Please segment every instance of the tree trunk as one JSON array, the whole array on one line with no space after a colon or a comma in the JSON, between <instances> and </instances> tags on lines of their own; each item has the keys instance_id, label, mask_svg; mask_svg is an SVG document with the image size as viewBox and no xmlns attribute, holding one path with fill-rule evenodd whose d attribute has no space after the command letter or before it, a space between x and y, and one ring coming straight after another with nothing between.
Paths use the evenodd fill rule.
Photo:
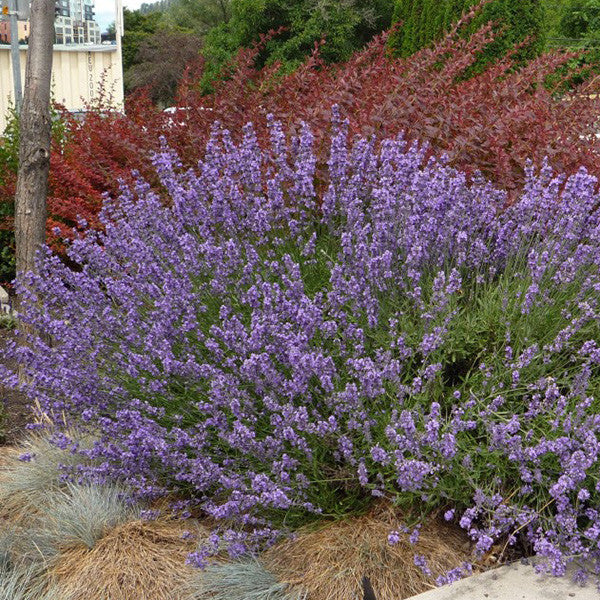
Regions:
<instances>
[{"instance_id":1,"label":"tree trunk","mask_svg":"<svg viewBox=\"0 0 600 600\"><path fill-rule=\"evenodd\" d=\"M55 0L32 0L31 7L29 46L28 46L23 103L20 117L19 152L19 162L15 206L16 269L18 278L28 271L35 271L35 261L36 251L45 243L46 211L46 202L50 161L51 124L50 105L51 72L54 35Z\"/></svg>"}]
</instances>

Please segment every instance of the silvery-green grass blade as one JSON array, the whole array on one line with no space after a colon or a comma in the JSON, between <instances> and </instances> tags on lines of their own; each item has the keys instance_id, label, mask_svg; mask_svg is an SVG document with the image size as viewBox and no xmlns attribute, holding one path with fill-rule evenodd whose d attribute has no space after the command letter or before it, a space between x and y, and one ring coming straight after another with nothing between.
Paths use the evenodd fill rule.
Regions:
<instances>
[{"instance_id":1,"label":"silvery-green grass blade","mask_svg":"<svg viewBox=\"0 0 600 600\"><path fill-rule=\"evenodd\" d=\"M13 511L22 511L28 508L36 510L44 503L50 491L58 489L64 485L62 478L63 472L61 465L68 467L78 465L85 462L85 458L68 450L63 450L51 443L47 436L39 435L32 435L20 445L18 455L10 459L0 469L0 506L5 515ZM27 456L27 460L19 460L18 456Z\"/></svg>"},{"instance_id":2,"label":"silvery-green grass blade","mask_svg":"<svg viewBox=\"0 0 600 600\"><path fill-rule=\"evenodd\" d=\"M296 592L290 592L287 585L278 581L258 560L246 560L229 563L212 563L196 574L185 597L188 600L252 600L304 600L306 595Z\"/></svg>"},{"instance_id":3,"label":"silvery-green grass blade","mask_svg":"<svg viewBox=\"0 0 600 600\"><path fill-rule=\"evenodd\" d=\"M13 566L6 564L0 565L0 600L51 600L51 596L47 595L46 585L43 579L43 568L37 564L30 564L20 563Z\"/></svg>"},{"instance_id":4,"label":"silvery-green grass blade","mask_svg":"<svg viewBox=\"0 0 600 600\"><path fill-rule=\"evenodd\" d=\"M56 491L48 496L40 521L47 544L62 547L82 544L91 549L109 528L141 517L141 507L128 502L125 489L116 485L78 485L67 483L64 489Z\"/></svg>"},{"instance_id":5,"label":"silvery-green grass blade","mask_svg":"<svg viewBox=\"0 0 600 600\"><path fill-rule=\"evenodd\" d=\"M0 527L0 568L12 568L16 565L21 564L32 564L38 562L45 561L56 553L52 550L46 542L46 537L43 532L34 525L29 528L20 527L13 524L7 524Z\"/></svg>"}]
</instances>

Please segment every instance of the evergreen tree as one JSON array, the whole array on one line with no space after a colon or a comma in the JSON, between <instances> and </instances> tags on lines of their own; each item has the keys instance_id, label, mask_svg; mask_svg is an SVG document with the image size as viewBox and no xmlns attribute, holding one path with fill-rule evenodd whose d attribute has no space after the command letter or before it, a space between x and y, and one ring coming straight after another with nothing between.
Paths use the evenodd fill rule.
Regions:
<instances>
[{"instance_id":1,"label":"evergreen tree","mask_svg":"<svg viewBox=\"0 0 600 600\"><path fill-rule=\"evenodd\" d=\"M153 11L143 15L139 10L130 10L124 7L123 12L125 33L122 40L123 70L126 71L135 64L137 63L137 54L141 43L157 31L160 27L162 16L161 12Z\"/></svg>"},{"instance_id":2,"label":"evergreen tree","mask_svg":"<svg viewBox=\"0 0 600 600\"><path fill-rule=\"evenodd\" d=\"M410 28L405 43L404 50L404 54L407 55L414 53L418 49L419 45L418 41L419 37L419 30L422 4L423 0L411 0L409 19L408 23Z\"/></svg>"},{"instance_id":3,"label":"evergreen tree","mask_svg":"<svg viewBox=\"0 0 600 600\"><path fill-rule=\"evenodd\" d=\"M432 0L424 0L421 17L421 25L419 31L419 38L418 43L420 48L425 45L432 39L435 32L432 31L432 24L435 18L434 13L435 9L432 5Z\"/></svg>"},{"instance_id":4,"label":"evergreen tree","mask_svg":"<svg viewBox=\"0 0 600 600\"><path fill-rule=\"evenodd\" d=\"M531 40L519 52L517 58L520 62L529 60L541 52L545 43L545 24L543 0L493 0L484 6L480 13L466 29L466 35L479 28L488 21L493 21L502 31L495 41L487 47L475 68L480 68L504 55L508 50L527 38ZM467 11L477 4L479 0L397 0L394 20L402 20L404 24L402 33L391 41L391 46L398 55L407 56L438 38Z\"/></svg>"},{"instance_id":5,"label":"evergreen tree","mask_svg":"<svg viewBox=\"0 0 600 600\"><path fill-rule=\"evenodd\" d=\"M411 0L397 0L394 8L393 17L393 23L400 23L401 25L390 38L390 43L392 47L399 49L403 47L409 24Z\"/></svg>"},{"instance_id":6,"label":"evergreen tree","mask_svg":"<svg viewBox=\"0 0 600 600\"><path fill-rule=\"evenodd\" d=\"M582 40L586 38L593 37L597 38L600 31L600 0L571 0L563 5L558 24L558 33L564 37L573 40Z\"/></svg>"}]
</instances>

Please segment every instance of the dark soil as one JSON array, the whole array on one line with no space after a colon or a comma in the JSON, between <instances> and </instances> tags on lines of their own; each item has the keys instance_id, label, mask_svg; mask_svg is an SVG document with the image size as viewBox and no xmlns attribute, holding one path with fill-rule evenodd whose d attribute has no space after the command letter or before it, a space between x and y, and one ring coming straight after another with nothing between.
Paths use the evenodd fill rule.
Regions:
<instances>
[{"instance_id":1,"label":"dark soil","mask_svg":"<svg viewBox=\"0 0 600 600\"><path fill-rule=\"evenodd\" d=\"M8 389L1 384L3 383L0 379L0 445L14 445L25 435L26 431L25 426L31 419L32 414L29 408L29 402L24 394ZM15 338L15 330L0 327L0 349L4 348L7 341ZM7 367L12 367L13 365L5 363ZM3 359L0 356L0 363Z\"/></svg>"}]
</instances>

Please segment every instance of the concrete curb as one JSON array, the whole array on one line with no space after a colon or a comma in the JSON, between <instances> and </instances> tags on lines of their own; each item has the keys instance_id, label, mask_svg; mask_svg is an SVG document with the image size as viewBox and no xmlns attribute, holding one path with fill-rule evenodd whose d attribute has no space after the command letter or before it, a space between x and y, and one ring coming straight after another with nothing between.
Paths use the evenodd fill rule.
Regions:
<instances>
[{"instance_id":1,"label":"concrete curb","mask_svg":"<svg viewBox=\"0 0 600 600\"><path fill-rule=\"evenodd\" d=\"M445 586L411 597L410 600L600 600L600 593L597 587L592 583L582 587L572 582L569 575L559 578L546 575L540 575L536 573L532 564L524 564L517 562L481 574L470 577L450 585Z\"/></svg>"}]
</instances>

